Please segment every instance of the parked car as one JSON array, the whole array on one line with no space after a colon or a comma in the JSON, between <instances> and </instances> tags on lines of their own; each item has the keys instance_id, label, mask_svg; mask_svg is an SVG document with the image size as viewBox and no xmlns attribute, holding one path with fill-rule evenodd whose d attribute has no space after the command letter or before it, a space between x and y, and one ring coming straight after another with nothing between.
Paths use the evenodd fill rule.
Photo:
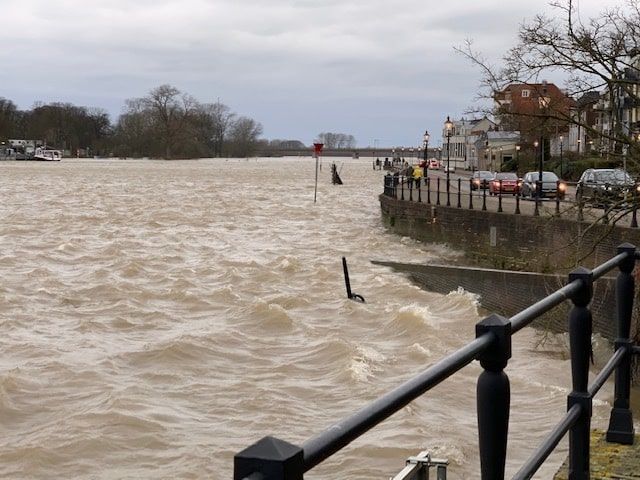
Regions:
<instances>
[{"instance_id":1,"label":"parked car","mask_svg":"<svg viewBox=\"0 0 640 480\"><path fill-rule=\"evenodd\" d=\"M514 195L519 191L519 180L516 173L508 172L499 172L501 173L496 173L489 183L489 191L490 195L496 195L504 193L510 193Z\"/></svg>"},{"instance_id":2,"label":"parked car","mask_svg":"<svg viewBox=\"0 0 640 480\"><path fill-rule=\"evenodd\" d=\"M560 181L556 174L554 172L546 171L542 171L541 198L548 197L555 198L559 196L561 200L564 199L566 192L566 184ZM528 197L533 198L538 196L538 190L537 183L540 177L540 172L536 171L533 171L526 173L522 180L521 189L521 195L524 197Z\"/></svg>"},{"instance_id":3,"label":"parked car","mask_svg":"<svg viewBox=\"0 0 640 480\"><path fill-rule=\"evenodd\" d=\"M614 204L621 204L630 199L634 188L637 188L636 184L628 173L621 169L587 169L583 173L578 183L576 193L576 199L584 202L603 207Z\"/></svg>"},{"instance_id":4,"label":"parked car","mask_svg":"<svg viewBox=\"0 0 640 480\"><path fill-rule=\"evenodd\" d=\"M444 172L456 173L455 172L455 164L448 163L450 164L446 165L448 164L444 164L444 169L443 167Z\"/></svg>"},{"instance_id":5,"label":"parked car","mask_svg":"<svg viewBox=\"0 0 640 480\"><path fill-rule=\"evenodd\" d=\"M472 176L471 189L474 190L481 189L485 189L489 188L489 183L492 178L493 180L493 173L489 171L475 171Z\"/></svg>"},{"instance_id":6,"label":"parked car","mask_svg":"<svg viewBox=\"0 0 640 480\"><path fill-rule=\"evenodd\" d=\"M440 164L438 160L436 159L430 159L429 161L428 168L431 169L438 169L440 168Z\"/></svg>"}]
</instances>

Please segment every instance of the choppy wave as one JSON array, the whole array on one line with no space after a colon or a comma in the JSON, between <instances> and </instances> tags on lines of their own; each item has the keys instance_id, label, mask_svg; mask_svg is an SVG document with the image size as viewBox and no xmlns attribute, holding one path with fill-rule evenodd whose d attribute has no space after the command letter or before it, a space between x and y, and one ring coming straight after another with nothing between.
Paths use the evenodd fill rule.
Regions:
<instances>
[{"instance_id":1,"label":"choppy wave","mask_svg":"<svg viewBox=\"0 0 640 480\"><path fill-rule=\"evenodd\" d=\"M232 478L233 454L264 435L272 434L293 442L303 441L424 369L472 338L478 317L476 296L462 290L443 295L421 291L401 275L370 263L373 258L405 262L446 261L459 255L443 245L428 245L389 233L381 225L378 199L384 172L372 171L369 160L337 159L345 185L331 186L327 159L318 184L317 203L313 202L314 162L308 158L166 162L65 160L56 165L5 162L0 165L3 219L0 225L0 326L0 424L4 425L0 456L0 478ZM472 395L479 367L471 365L450 382L406 407L308 477L353 480L390 477L403 467L404 458L425 448L454 462L448 478L475 478L478 465ZM517 433L532 429L536 439L564 409L568 372L561 346L539 346L534 335L524 336L510 365L515 403L534 399L510 425L517 438L509 445L514 460L527 458L533 439ZM340 257L348 258L352 290L366 298L365 304L347 300Z\"/></svg>"}]
</instances>

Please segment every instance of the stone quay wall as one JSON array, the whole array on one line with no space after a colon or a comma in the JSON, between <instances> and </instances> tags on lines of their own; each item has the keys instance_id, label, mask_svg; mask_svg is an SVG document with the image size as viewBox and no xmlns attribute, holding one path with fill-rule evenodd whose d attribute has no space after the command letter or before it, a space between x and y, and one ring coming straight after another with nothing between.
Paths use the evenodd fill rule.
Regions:
<instances>
[{"instance_id":1,"label":"stone quay wall","mask_svg":"<svg viewBox=\"0 0 640 480\"><path fill-rule=\"evenodd\" d=\"M616 247L626 241L640 247L640 229L610 225L594 224L551 216L537 217L451 207L404 201L381 195L380 202L383 220L390 230L425 242L442 243L464 253L464 258L458 261L458 265L417 265L381 262L408 275L414 282L427 290L447 293L460 287L479 295L481 306L508 317L534 303L566 283L568 272L580 265L591 268L604 262L616 254ZM614 280L604 278L594 283L594 330L613 342L616 332ZM566 331L566 315L571 305L567 304L535 322L534 326L555 331ZM632 328L632 337L640 340L640 298L636 295ZM640 367L635 366L636 377L640 377ZM607 276L615 277L617 271L612 271Z\"/></svg>"},{"instance_id":2,"label":"stone quay wall","mask_svg":"<svg viewBox=\"0 0 640 480\"><path fill-rule=\"evenodd\" d=\"M537 217L468 209L405 201L381 194L379 198L383 220L386 226L396 233L427 242L448 244L451 248L465 252L465 263L480 267L549 273L567 273L579 264L588 268L600 264L615 255L617 245L628 242L640 247L640 229L598 223L594 224L553 216L541 216Z\"/></svg>"}]
</instances>

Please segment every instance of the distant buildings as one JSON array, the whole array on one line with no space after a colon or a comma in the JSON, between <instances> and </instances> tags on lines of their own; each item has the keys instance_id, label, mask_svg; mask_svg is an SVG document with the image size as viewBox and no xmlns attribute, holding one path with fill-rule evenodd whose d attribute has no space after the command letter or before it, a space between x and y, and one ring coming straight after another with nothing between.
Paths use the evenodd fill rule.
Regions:
<instances>
[{"instance_id":1,"label":"distant buildings","mask_svg":"<svg viewBox=\"0 0 640 480\"><path fill-rule=\"evenodd\" d=\"M548 155L556 156L563 152L625 156L627 143L640 140L640 49L631 53L621 82L611 89L586 92L577 99L572 98L554 84L544 81L537 83L514 83L494 93L494 121L487 118L452 120L453 127L449 133L443 127L442 138L442 161L446 161L448 152L450 162L455 168L491 170L498 171L505 162L519 156L520 150L531 150L536 140Z\"/></svg>"}]
</instances>

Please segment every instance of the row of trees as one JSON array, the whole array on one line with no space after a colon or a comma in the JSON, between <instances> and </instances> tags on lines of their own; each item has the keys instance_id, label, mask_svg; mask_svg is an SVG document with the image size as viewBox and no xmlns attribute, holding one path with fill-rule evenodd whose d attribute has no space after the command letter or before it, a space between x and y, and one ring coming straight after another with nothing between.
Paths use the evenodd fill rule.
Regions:
<instances>
[{"instance_id":1,"label":"row of trees","mask_svg":"<svg viewBox=\"0 0 640 480\"><path fill-rule=\"evenodd\" d=\"M323 132L318 135L318 141L324 144L324 148L329 149L352 149L356 147L356 141L353 135L349 135L341 133Z\"/></svg>"},{"instance_id":2,"label":"row of trees","mask_svg":"<svg viewBox=\"0 0 640 480\"><path fill-rule=\"evenodd\" d=\"M260 139L263 129L261 124L250 118L235 114L224 103L201 103L191 96L170 85L160 85L144 97L125 100L124 111L113 126L105 109L80 107L67 103L35 104L32 110L20 111L12 101L0 97L0 142L13 138L42 140L50 146L85 155L164 158L235 157L245 157L258 153L267 154L284 150L303 150L309 147L297 140L272 140ZM326 149L353 149L356 143L353 136L340 133L325 132L318 135L318 141L324 143Z\"/></svg>"},{"instance_id":3,"label":"row of trees","mask_svg":"<svg viewBox=\"0 0 640 480\"><path fill-rule=\"evenodd\" d=\"M5 141L11 138L42 140L51 145L63 147L67 149L90 147L93 153L97 155L106 153L109 147L108 142L112 129L108 114L103 109L79 107L67 103L37 104L30 111L20 111L12 101L0 97L0 140Z\"/></svg>"},{"instance_id":4,"label":"row of trees","mask_svg":"<svg viewBox=\"0 0 640 480\"><path fill-rule=\"evenodd\" d=\"M95 108L80 107L65 103L36 104L32 110L20 111L12 101L0 98L0 140L4 141L15 138L43 140L46 144L73 152L80 150L90 155L111 155L127 157L184 158L229 156L242 157L253 155L260 144L259 138L263 130L261 124L250 118L234 114L229 107L221 103L200 103L191 96L170 85L163 85L154 89L145 97L126 100L123 113L113 126L106 111Z\"/></svg>"}]
</instances>

